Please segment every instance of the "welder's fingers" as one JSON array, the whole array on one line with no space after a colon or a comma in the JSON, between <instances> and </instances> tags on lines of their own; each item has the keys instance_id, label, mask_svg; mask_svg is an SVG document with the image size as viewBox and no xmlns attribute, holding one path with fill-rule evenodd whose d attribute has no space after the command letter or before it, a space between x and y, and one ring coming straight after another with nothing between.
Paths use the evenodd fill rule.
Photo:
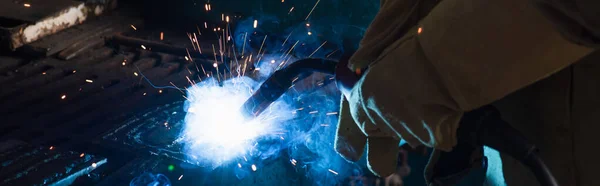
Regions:
<instances>
[{"instance_id":1,"label":"welder's fingers","mask_svg":"<svg viewBox=\"0 0 600 186\"><path fill-rule=\"evenodd\" d=\"M356 124L349 111L348 104L343 95L342 96L338 126L336 134L335 143L335 150L344 158L349 161L358 161L361 157L364 151L364 148L367 142L367 137L362 131Z\"/></svg>"},{"instance_id":2,"label":"welder's fingers","mask_svg":"<svg viewBox=\"0 0 600 186\"><path fill-rule=\"evenodd\" d=\"M382 177L386 177L396 172L397 167L398 163L399 147L399 140L395 139L391 137L367 137L367 161L368 167L372 173L378 176Z\"/></svg>"}]
</instances>

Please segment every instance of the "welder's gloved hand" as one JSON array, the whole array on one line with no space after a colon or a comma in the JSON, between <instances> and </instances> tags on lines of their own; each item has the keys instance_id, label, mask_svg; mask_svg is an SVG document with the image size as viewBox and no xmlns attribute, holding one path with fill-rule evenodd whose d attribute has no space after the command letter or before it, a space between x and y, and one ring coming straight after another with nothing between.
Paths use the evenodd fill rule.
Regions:
<instances>
[{"instance_id":1,"label":"welder's gloved hand","mask_svg":"<svg viewBox=\"0 0 600 186\"><path fill-rule=\"evenodd\" d=\"M341 90L345 94L342 98L340 115L335 146L337 151L345 158L350 161L358 161L364 153L364 148L368 149L366 153L368 166L373 173L382 177L389 176L395 172L398 159L399 147L399 136L381 121L375 121L377 116L372 117L364 114L358 117L359 102L356 100L347 100L355 89L352 87L342 87ZM365 38L369 38L373 40L367 40L363 39L361 42L361 48L369 48L372 50L358 50L359 54L354 56L376 56L399 37L410 30L412 27L434 7L438 0L407 0L399 1L381 0L380 5L380 11L365 34ZM349 70L359 76L364 75L364 71L372 60L362 58L360 59L355 58L355 63L350 64ZM355 78L348 75L346 80ZM396 27L386 27L386 25L396 25ZM368 116L371 120L365 120ZM345 56L343 60L348 60Z\"/></svg>"},{"instance_id":2,"label":"welder's gloved hand","mask_svg":"<svg viewBox=\"0 0 600 186\"><path fill-rule=\"evenodd\" d=\"M382 134L375 131L364 131L356 125L355 121L350 113L348 102L342 96L340 115L336 137L335 144L335 148L338 153L347 160L355 162L359 160L363 154L366 146L367 165L371 172L381 177L385 177L392 174L396 171L399 151L399 142L398 138L388 134Z\"/></svg>"}]
</instances>

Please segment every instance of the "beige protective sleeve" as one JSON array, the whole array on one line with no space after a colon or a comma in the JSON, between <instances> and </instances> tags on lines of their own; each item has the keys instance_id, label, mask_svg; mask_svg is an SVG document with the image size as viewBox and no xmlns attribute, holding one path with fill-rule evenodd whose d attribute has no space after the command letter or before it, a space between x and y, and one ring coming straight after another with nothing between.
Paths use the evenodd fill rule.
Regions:
<instances>
[{"instance_id":1,"label":"beige protective sleeve","mask_svg":"<svg viewBox=\"0 0 600 186\"><path fill-rule=\"evenodd\" d=\"M490 103L548 76L568 66L592 51L591 46L596 45L597 22L591 21L595 10L600 10L592 0L586 1L597 8L593 10L587 9L586 17L582 15L584 5L578 4L576 9L559 0L542 0L546 2L559 2L553 7L570 6L563 10L582 10L573 15L573 11L560 18L571 18L578 14L582 21L563 23L548 15L539 4L520 0L443 0L417 23L412 24L410 16L418 17L424 14L405 14L401 11L413 11L419 9L418 3L413 0L385 2L362 41L361 46L351 59L351 63L359 66L367 63L371 65L348 98L348 110L354 122L367 138L367 147L374 142L371 138L389 139L377 146L381 153L377 153L375 149L368 149L368 155L379 154L389 154L384 147L391 148L387 143L392 140L403 139L413 146L424 145L446 151L450 151L456 143L456 130L463 113ZM373 171L385 175L388 169L385 165L372 165ZM380 160L372 163L393 164L391 158L368 158ZM572 23L578 23L580 30L568 32ZM579 4L586 0L574 0ZM411 27L405 30L407 24Z\"/></svg>"}]
</instances>

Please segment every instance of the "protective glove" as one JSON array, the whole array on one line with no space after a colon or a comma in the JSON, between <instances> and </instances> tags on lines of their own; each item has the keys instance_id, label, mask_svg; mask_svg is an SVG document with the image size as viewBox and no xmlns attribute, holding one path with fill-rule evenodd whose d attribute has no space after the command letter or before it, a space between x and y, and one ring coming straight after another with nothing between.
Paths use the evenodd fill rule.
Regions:
<instances>
[{"instance_id":1,"label":"protective glove","mask_svg":"<svg viewBox=\"0 0 600 186\"><path fill-rule=\"evenodd\" d=\"M346 68L348 60L354 52L350 51L345 53L341 58L336 70L336 85L343 95L340 102L340 115L336 137L335 148L338 153L347 160L352 161L358 161L364 153L365 145L367 150L367 165L371 172L381 177L385 177L396 172L397 159L399 152L399 139L390 133L384 133L369 120L364 123L357 125L360 120L353 117L351 109L349 103L346 99L351 96L353 87L360 80L360 75ZM376 127L365 127L365 125Z\"/></svg>"},{"instance_id":2,"label":"protective glove","mask_svg":"<svg viewBox=\"0 0 600 186\"><path fill-rule=\"evenodd\" d=\"M344 158L349 161L356 162L363 156L365 147L366 147L367 165L371 172L381 177L385 177L392 174L396 171L396 166L398 162L399 146L399 140L393 137L379 136L369 136L367 133L357 126L349 111L349 105L343 96L341 102L340 116L336 135L335 146L336 151Z\"/></svg>"}]
</instances>

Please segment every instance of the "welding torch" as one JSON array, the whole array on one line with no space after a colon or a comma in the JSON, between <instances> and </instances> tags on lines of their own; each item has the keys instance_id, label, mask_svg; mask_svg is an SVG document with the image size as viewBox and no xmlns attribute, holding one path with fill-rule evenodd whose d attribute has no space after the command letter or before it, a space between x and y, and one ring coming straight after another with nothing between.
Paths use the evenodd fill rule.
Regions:
<instances>
[{"instance_id":1,"label":"welding torch","mask_svg":"<svg viewBox=\"0 0 600 186\"><path fill-rule=\"evenodd\" d=\"M466 137L457 136L477 145L485 145L506 154L518 160L532 171L540 184L550 186L558 186L557 182L550 170L540 157L537 149L532 143L528 142L523 135L499 117L499 112L494 109L490 109L491 106L487 106L465 113L465 117L461 121L461 127L468 128L469 133L462 135ZM339 61L327 59L310 58L299 60L291 64L286 67L276 71L266 80L242 106L242 113L248 118L253 118L258 116L297 82L317 72L334 75L337 87L347 99L351 89L360 80L360 75L352 71L347 66L350 55L344 55ZM470 119L474 115L479 119Z\"/></svg>"}]
</instances>

